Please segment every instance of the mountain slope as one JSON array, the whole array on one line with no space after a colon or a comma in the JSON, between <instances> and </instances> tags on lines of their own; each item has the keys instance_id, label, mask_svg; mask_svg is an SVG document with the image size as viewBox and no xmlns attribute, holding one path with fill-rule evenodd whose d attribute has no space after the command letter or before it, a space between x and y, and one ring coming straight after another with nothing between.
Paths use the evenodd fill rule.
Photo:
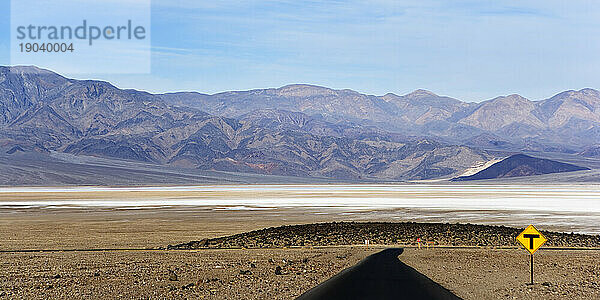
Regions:
<instances>
[{"instance_id":1,"label":"mountain slope","mask_svg":"<svg viewBox=\"0 0 600 300\"><path fill-rule=\"evenodd\" d=\"M532 114L536 107L535 103L524 98L518 95L511 95L504 97L500 97L480 103L478 107L468 116L460 120L459 123L466 124L492 132L498 131L508 126L516 124L520 124L536 128L542 128L545 124Z\"/></svg>"},{"instance_id":2,"label":"mountain slope","mask_svg":"<svg viewBox=\"0 0 600 300\"><path fill-rule=\"evenodd\" d=\"M464 176L453 179L455 181L463 181L487 179L503 178L527 176L546 174L568 172L587 170L591 170L588 168L546 159L537 158L521 154L516 154L492 165L487 168L469 176Z\"/></svg>"},{"instance_id":3,"label":"mountain slope","mask_svg":"<svg viewBox=\"0 0 600 300\"><path fill-rule=\"evenodd\" d=\"M309 85L288 85L280 88L220 93L213 95L194 93L176 93L159 95L133 90L124 90L102 81L68 79L52 72L32 67L0 67L0 146L6 148L9 155L24 152L62 152L80 156L95 156L195 169L358 180L404 180L448 178L503 154L480 149L543 151L590 154L585 148L600 143L600 92L589 89L564 92L544 101L531 101L517 95L501 97L479 103L468 103L422 90L402 96L387 94L383 96L364 95L350 90L337 90ZM537 170L523 169L512 174L537 174Z\"/></svg>"},{"instance_id":4,"label":"mountain slope","mask_svg":"<svg viewBox=\"0 0 600 300\"><path fill-rule=\"evenodd\" d=\"M591 146L585 149L581 152L578 154L584 157L596 158L600 158L600 145L593 145L595 146Z\"/></svg>"},{"instance_id":5,"label":"mountain slope","mask_svg":"<svg viewBox=\"0 0 600 300\"><path fill-rule=\"evenodd\" d=\"M546 100L540 102L535 112L552 128L558 128L567 124L570 119L575 119L584 120L592 122L600 122L600 103L598 100L600 97L600 92L592 89L583 89L579 91L568 91L560 93Z\"/></svg>"},{"instance_id":6,"label":"mountain slope","mask_svg":"<svg viewBox=\"0 0 600 300\"><path fill-rule=\"evenodd\" d=\"M216 115L236 118L257 110L283 110L301 113L335 123L347 121L362 125L376 126L387 131L400 132L406 135L434 137L452 143L465 143L484 134L496 136L506 142L491 147L507 150L531 150L530 145L532 140L538 142L537 149L563 149L569 152L579 151L592 144L600 142L600 92L590 89L563 92L549 99L540 101L532 101L517 95L502 96L479 103L467 103L451 98L437 95L425 90L418 90L403 96L388 94L381 96L364 95L350 90L336 90L310 85L292 85L279 88L219 93L214 95L191 93L178 93L158 96L166 102L182 106L194 107Z\"/></svg>"},{"instance_id":7,"label":"mountain slope","mask_svg":"<svg viewBox=\"0 0 600 300\"><path fill-rule=\"evenodd\" d=\"M322 177L353 180L410 180L452 176L475 163L488 160L491 156L484 151L388 132L377 127L343 120L343 114L328 114L329 109L353 113L356 118L377 119L390 104L379 98L360 94L349 90L337 91L313 86L295 85L263 92L237 92L223 93L220 97L243 94L243 98L236 98L240 105L252 99L263 99L244 109L234 110L235 106L225 106L221 112L236 111L235 118L212 115L195 108L165 102L165 96L130 90L119 89L109 83L100 81L68 79L50 72L31 67L7 68L2 66L0 88L4 96L0 100L1 105L6 108L3 121L0 125L0 146L5 146L9 155L25 151L62 152L78 156L93 156L196 169L307 177ZM313 115L281 109L255 109L275 105L319 113ZM214 112L220 109L207 107ZM206 97L194 93L194 97Z\"/></svg>"}]
</instances>

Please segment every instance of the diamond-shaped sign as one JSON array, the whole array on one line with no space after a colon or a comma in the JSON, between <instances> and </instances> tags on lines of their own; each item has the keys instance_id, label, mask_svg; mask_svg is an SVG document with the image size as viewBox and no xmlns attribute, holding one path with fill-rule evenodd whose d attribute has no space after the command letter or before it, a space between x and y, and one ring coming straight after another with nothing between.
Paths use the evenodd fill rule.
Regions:
<instances>
[{"instance_id":1,"label":"diamond-shaped sign","mask_svg":"<svg viewBox=\"0 0 600 300\"><path fill-rule=\"evenodd\" d=\"M532 254L536 252L547 240L533 225L529 225L525 230L518 235L516 239L522 244L524 248Z\"/></svg>"}]
</instances>

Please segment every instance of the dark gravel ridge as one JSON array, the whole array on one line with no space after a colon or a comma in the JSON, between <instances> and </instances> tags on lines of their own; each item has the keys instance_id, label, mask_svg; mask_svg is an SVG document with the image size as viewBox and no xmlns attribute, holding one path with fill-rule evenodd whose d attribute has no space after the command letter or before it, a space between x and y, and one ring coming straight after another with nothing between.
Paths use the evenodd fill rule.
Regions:
<instances>
[{"instance_id":1,"label":"dark gravel ridge","mask_svg":"<svg viewBox=\"0 0 600 300\"><path fill-rule=\"evenodd\" d=\"M366 239L371 244L391 244L417 245L417 239L433 243L434 245L457 246L505 247L518 246L515 238L524 229L501 226L478 225L470 224L427 223L403 222L399 223L383 222L332 222L274 227L228 236L201 240L175 245L168 245L168 249L234 248L277 248L299 246L331 246L364 244ZM548 240L544 247L600 247L600 236L594 235L541 231Z\"/></svg>"}]
</instances>

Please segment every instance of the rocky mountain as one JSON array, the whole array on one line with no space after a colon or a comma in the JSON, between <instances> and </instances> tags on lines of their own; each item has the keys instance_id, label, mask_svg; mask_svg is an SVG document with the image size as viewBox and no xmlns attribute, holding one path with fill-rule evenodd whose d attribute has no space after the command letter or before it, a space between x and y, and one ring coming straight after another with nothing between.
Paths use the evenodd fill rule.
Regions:
<instances>
[{"instance_id":1,"label":"rocky mountain","mask_svg":"<svg viewBox=\"0 0 600 300\"><path fill-rule=\"evenodd\" d=\"M186 93L182 94L155 95L140 91L119 89L106 82L69 79L48 71L30 67L0 67L0 145L7 155L16 155L23 152L64 153L80 156L95 156L183 168L305 177L319 177L349 180L412 180L454 176L474 164L490 159L492 154L466 146L456 146L431 139L421 138L384 130L367 120L376 118L392 105L379 97L363 95L349 90L338 91L317 87L299 85L266 91L232 92L217 96L237 101L237 106L220 105L212 100L188 106L185 102L191 99L212 99L213 96ZM349 112L356 116L350 120L343 118ZM440 109L450 109L440 101ZM344 111L338 114L326 113L334 110ZM449 100L451 106L459 102ZM261 101L252 101L257 96Z\"/></svg>"},{"instance_id":2,"label":"rocky mountain","mask_svg":"<svg viewBox=\"0 0 600 300\"><path fill-rule=\"evenodd\" d=\"M468 145L473 141L477 141L479 146L508 150L577 152L588 146L600 142L600 92L592 89L585 89L578 91L566 91L546 100L532 101L518 95L512 95L499 97L479 103L468 103L422 90L418 90L403 96L388 94L381 96L365 95L349 90L336 90L310 85L291 85L279 88L219 93L212 95L193 93L180 93L160 95L162 100L179 106L194 107L215 115L235 118L256 110L281 109L304 114L334 123L348 121L361 125L376 126L387 131L401 133L407 136L423 136L433 138L450 143ZM493 137L489 143L481 140L485 137Z\"/></svg>"},{"instance_id":3,"label":"rocky mountain","mask_svg":"<svg viewBox=\"0 0 600 300\"><path fill-rule=\"evenodd\" d=\"M479 103L467 103L421 90L402 96L387 94L383 96L366 95L350 90L337 90L309 85L291 85L279 88L228 92L211 95L196 93L152 94L140 91L119 89L107 82L69 79L49 71L32 67L0 67L0 147L8 156L31 152L42 153L61 153L142 162L159 166L219 171L350 180L411 180L455 177L465 170L512 151L576 153L594 158L594 148L600 141L600 92L590 89L563 92L547 100L531 101L517 95L500 97Z\"/></svg>"},{"instance_id":4,"label":"rocky mountain","mask_svg":"<svg viewBox=\"0 0 600 300\"><path fill-rule=\"evenodd\" d=\"M160 98L166 102L175 104L180 106L195 107L214 115L237 118L243 115L257 110L274 109L300 112L313 116L319 115L324 120L335 122L342 121L373 123L391 121L385 111L393 107L379 97L366 95L350 90L335 90L317 86L296 84L298 85L290 85L275 89L265 89L259 90L226 92L213 95L208 95L196 93L177 93L161 95Z\"/></svg>"},{"instance_id":5,"label":"rocky mountain","mask_svg":"<svg viewBox=\"0 0 600 300\"><path fill-rule=\"evenodd\" d=\"M578 154L584 157L595 158L600 158L600 145L596 145L588 147Z\"/></svg>"},{"instance_id":6,"label":"rocky mountain","mask_svg":"<svg viewBox=\"0 0 600 300\"><path fill-rule=\"evenodd\" d=\"M600 97L600 92L592 89L583 89L579 91L568 91L560 93L551 98L540 102L536 109L536 115L551 128L560 128L575 120L587 121L591 123L596 123L600 122L600 116L598 113L600 110L600 103L598 100Z\"/></svg>"},{"instance_id":7,"label":"rocky mountain","mask_svg":"<svg viewBox=\"0 0 600 300\"><path fill-rule=\"evenodd\" d=\"M568 172L587 170L591 170L589 168L547 159L543 159L521 154L516 154L502 160L472 175L458 177L452 180L457 181L465 181L487 179L505 178L537 175Z\"/></svg>"},{"instance_id":8,"label":"rocky mountain","mask_svg":"<svg viewBox=\"0 0 600 300\"><path fill-rule=\"evenodd\" d=\"M524 128L540 128L544 126L544 123L531 113L536 109L535 103L524 98L518 95L510 95L503 97L499 97L480 103L474 111L457 122L464 124L483 129L490 132L504 131L508 134L515 134L514 132L510 132L511 128L523 127Z\"/></svg>"}]
</instances>

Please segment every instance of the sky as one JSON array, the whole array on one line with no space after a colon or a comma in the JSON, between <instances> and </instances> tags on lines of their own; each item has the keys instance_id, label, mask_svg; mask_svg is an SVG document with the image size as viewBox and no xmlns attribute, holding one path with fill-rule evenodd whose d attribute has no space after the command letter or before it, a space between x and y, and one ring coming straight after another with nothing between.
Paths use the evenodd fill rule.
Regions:
<instances>
[{"instance_id":1,"label":"sky","mask_svg":"<svg viewBox=\"0 0 600 300\"><path fill-rule=\"evenodd\" d=\"M71 78L107 80L121 88L132 88L158 93L174 91L196 91L204 93L274 87L295 83L307 83L339 89L347 88L369 94L382 95L386 93L406 94L416 89L425 89L462 100L479 102L498 96L516 93L533 100L543 99L565 90L587 88L600 89L600 8L595 1L490 1L378 0L350 1L275 0L253 1L151 0L151 72L147 74L72 74L55 70ZM0 20L0 65L10 65L10 1L0 0L0 12L5 15Z\"/></svg>"}]
</instances>

